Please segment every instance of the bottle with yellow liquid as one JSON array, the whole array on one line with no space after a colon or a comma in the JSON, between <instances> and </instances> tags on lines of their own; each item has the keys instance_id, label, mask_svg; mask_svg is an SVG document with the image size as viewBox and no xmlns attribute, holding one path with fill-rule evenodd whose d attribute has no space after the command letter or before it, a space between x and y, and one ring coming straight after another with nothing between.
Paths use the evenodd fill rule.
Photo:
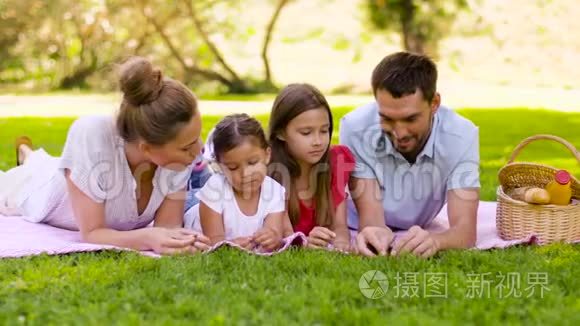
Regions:
<instances>
[{"instance_id":1,"label":"bottle with yellow liquid","mask_svg":"<svg viewBox=\"0 0 580 326\"><path fill-rule=\"evenodd\" d=\"M564 170L560 170L555 173L554 180L550 181L545 189L547 190L550 195L550 204L561 205L567 205L570 203L572 194L571 183L571 177L570 173Z\"/></svg>"}]
</instances>

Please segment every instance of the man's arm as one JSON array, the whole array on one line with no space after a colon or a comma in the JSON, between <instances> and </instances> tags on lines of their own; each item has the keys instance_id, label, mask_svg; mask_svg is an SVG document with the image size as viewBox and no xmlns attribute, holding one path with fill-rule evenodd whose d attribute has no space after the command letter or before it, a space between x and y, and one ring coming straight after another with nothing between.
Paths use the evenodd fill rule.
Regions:
<instances>
[{"instance_id":1,"label":"man's arm","mask_svg":"<svg viewBox=\"0 0 580 326\"><path fill-rule=\"evenodd\" d=\"M433 235L436 241L439 245L439 250L466 248L474 247L476 242L476 233L477 213L479 202L479 188L466 188L462 189L449 190L447 193L448 197L448 205L447 209L450 226L450 228L444 232Z\"/></svg>"},{"instance_id":2,"label":"man's arm","mask_svg":"<svg viewBox=\"0 0 580 326\"><path fill-rule=\"evenodd\" d=\"M349 190L359 216L358 235L357 233L355 251L366 256L386 255L389 247L394 237L393 233L385 224L384 212L382 204L382 194L375 174L372 169L369 154L374 149L369 145L373 134L352 126L353 122L344 117L341 119L340 136L340 143L347 146L355 157L355 168L349 181ZM381 134L381 131L377 128L376 132Z\"/></svg>"},{"instance_id":3,"label":"man's arm","mask_svg":"<svg viewBox=\"0 0 580 326\"><path fill-rule=\"evenodd\" d=\"M447 211L450 225L450 229L442 233L435 236L436 241L438 242L441 250L457 248L469 248L475 246L476 240L476 233L477 213L480 196L480 179L479 168L480 164L479 145L479 135L477 132L470 143L462 157L462 158L451 174L448 181L447 202Z\"/></svg>"},{"instance_id":4,"label":"man's arm","mask_svg":"<svg viewBox=\"0 0 580 326\"><path fill-rule=\"evenodd\" d=\"M384 212L381 199L382 195L378 183L376 179L353 178L349 181L349 189L359 216L359 232L356 239L356 251L366 256L386 255L389 247L394 237L393 232L385 225Z\"/></svg>"},{"instance_id":5,"label":"man's arm","mask_svg":"<svg viewBox=\"0 0 580 326\"><path fill-rule=\"evenodd\" d=\"M385 227L384 212L381 199L382 196L379 185L376 179L365 179L352 177L349 183L349 187L350 193L358 213L359 219L359 230L361 230L368 226Z\"/></svg>"}]
</instances>

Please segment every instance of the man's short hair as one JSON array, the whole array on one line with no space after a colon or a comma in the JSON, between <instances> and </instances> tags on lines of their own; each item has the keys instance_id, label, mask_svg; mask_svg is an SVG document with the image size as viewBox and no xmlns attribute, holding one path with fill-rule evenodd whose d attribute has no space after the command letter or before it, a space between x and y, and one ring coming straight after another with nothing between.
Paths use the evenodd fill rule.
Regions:
<instances>
[{"instance_id":1,"label":"man's short hair","mask_svg":"<svg viewBox=\"0 0 580 326\"><path fill-rule=\"evenodd\" d=\"M421 90L424 99L428 102L432 101L436 91L437 73L437 69L435 64L429 57L422 55L405 52L399 52L386 56L373 70L371 83L375 97L378 90L386 90L395 98L399 98L408 95L414 94L417 89Z\"/></svg>"}]
</instances>

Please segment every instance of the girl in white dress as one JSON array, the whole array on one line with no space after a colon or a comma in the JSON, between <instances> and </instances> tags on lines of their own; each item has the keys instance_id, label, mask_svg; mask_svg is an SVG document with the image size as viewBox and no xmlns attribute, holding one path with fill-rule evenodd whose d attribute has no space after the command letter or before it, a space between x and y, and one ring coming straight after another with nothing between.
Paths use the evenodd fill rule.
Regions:
<instances>
[{"instance_id":1,"label":"girl in white dress","mask_svg":"<svg viewBox=\"0 0 580 326\"><path fill-rule=\"evenodd\" d=\"M223 240L230 240L247 249L257 248L266 251L275 250L281 245L285 212L285 190L282 186L267 175L267 168L270 158L270 150L263 130L259 122L245 114L238 114L225 117L215 128L211 140L213 144L213 154L223 174L218 173L213 175L196 195L201 202L186 212L185 226L204 233L213 244Z\"/></svg>"},{"instance_id":2,"label":"girl in white dress","mask_svg":"<svg viewBox=\"0 0 580 326\"><path fill-rule=\"evenodd\" d=\"M91 116L78 119L71 125L61 157L52 157L41 149L32 151L24 145L19 148L21 165L0 175L0 215L21 215L27 220L73 230L80 230L83 240L91 243L112 245L140 250L153 250L164 255L208 249L209 240L202 235L182 227L186 183L191 171L190 166L201 151L201 120L194 95L182 84L170 78L163 78L161 71L144 58L134 57L120 66L120 87L124 95L118 115L114 118L109 116ZM145 227L153 221L155 227Z\"/></svg>"}]
</instances>

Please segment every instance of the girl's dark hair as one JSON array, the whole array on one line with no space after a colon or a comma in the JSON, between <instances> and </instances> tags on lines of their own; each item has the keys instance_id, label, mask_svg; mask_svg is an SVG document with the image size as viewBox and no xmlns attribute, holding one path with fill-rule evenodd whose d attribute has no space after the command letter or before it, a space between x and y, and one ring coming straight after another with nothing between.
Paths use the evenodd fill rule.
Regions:
<instances>
[{"instance_id":1,"label":"girl's dark hair","mask_svg":"<svg viewBox=\"0 0 580 326\"><path fill-rule=\"evenodd\" d=\"M215 158L219 163L223 154L242 144L245 141L250 140L254 142L263 149L267 149L269 146L263 129L259 121L252 117L244 113L245 114L235 114L226 116L216 125L211 137Z\"/></svg>"},{"instance_id":2,"label":"girl's dark hair","mask_svg":"<svg viewBox=\"0 0 580 326\"><path fill-rule=\"evenodd\" d=\"M270 116L268 136L272 150L271 163L270 176L283 185L289 195L288 202L288 211L292 224L296 224L300 216L299 202L295 181L301 174L299 163L288 152L287 145L282 136L285 132L287 125L297 116L307 111L317 109L323 109L327 111L329 119L329 136L332 140L333 120L330 108L325 98L317 88L308 84L290 84L280 91L274 102ZM329 147L325 153L318 164L313 170L315 175L311 176L311 188L313 181L315 186L314 201L317 226L330 226L334 215L330 185ZM290 174L290 180L285 180L282 175L287 170ZM277 170L285 166L285 171Z\"/></svg>"},{"instance_id":3,"label":"girl's dark hair","mask_svg":"<svg viewBox=\"0 0 580 326\"><path fill-rule=\"evenodd\" d=\"M132 142L141 139L150 144L157 145L163 145L173 140L184 125L188 124L197 112L197 100L191 91L181 83L169 78L163 78L162 72L151 64L147 59L140 57L133 57L120 65L120 75L119 82L123 97L119 112L116 121L116 126L119 134L126 142Z\"/></svg>"}]
</instances>

